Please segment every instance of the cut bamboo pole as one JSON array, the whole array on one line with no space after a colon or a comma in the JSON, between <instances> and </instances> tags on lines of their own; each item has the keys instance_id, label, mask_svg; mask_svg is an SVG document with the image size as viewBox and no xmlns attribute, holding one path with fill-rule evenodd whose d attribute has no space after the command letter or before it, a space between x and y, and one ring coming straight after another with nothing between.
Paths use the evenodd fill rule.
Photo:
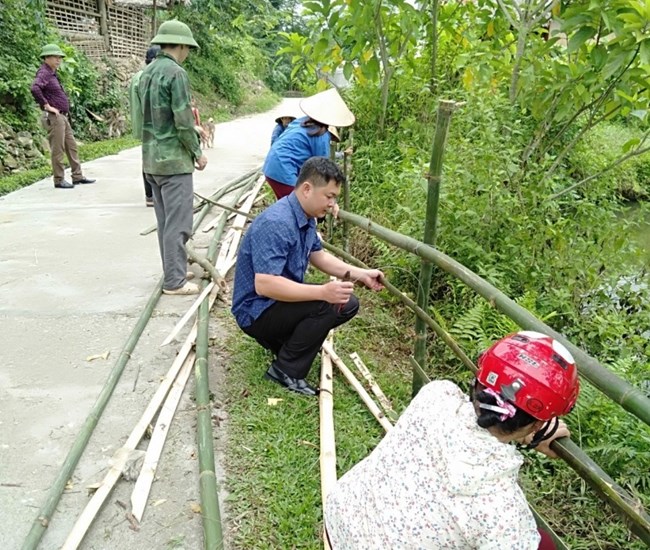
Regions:
<instances>
[{"instance_id":1,"label":"cut bamboo pole","mask_svg":"<svg viewBox=\"0 0 650 550\"><path fill-rule=\"evenodd\" d=\"M51 520L53 514L68 481L71 477L90 438L104 410L145 327L162 292L162 277L151 295L117 360L104 386L66 458L63 465L50 489L45 503L39 511L25 540L22 547L23 550L35 550Z\"/></svg>"},{"instance_id":2,"label":"cut bamboo pole","mask_svg":"<svg viewBox=\"0 0 650 550\"><path fill-rule=\"evenodd\" d=\"M198 254L188 242L186 245L186 249L189 258L200 266L209 274L213 281L218 287L221 292L226 292L228 288L225 278L220 275L215 268L209 261Z\"/></svg>"},{"instance_id":3,"label":"cut bamboo pole","mask_svg":"<svg viewBox=\"0 0 650 550\"><path fill-rule=\"evenodd\" d=\"M364 217L341 210L338 217L344 219L389 243L421 257L425 257L443 270L458 278L464 283L486 299L492 305L523 328L544 333L564 344L574 357L581 375L588 380L605 395L650 426L650 399L639 389L617 376L592 357L566 339L563 335L554 330L495 287L461 264L440 251L417 240L379 225Z\"/></svg>"},{"instance_id":4,"label":"cut bamboo pole","mask_svg":"<svg viewBox=\"0 0 650 550\"><path fill-rule=\"evenodd\" d=\"M332 361L342 373L364 402L370 411L387 433L393 426L371 397L349 369L335 352L332 346L329 342L325 341L322 347L325 352L330 356Z\"/></svg>"},{"instance_id":5,"label":"cut bamboo pole","mask_svg":"<svg viewBox=\"0 0 650 550\"><path fill-rule=\"evenodd\" d=\"M322 352L320 387L319 399L320 411L320 455L321 489L322 507L324 511L327 497L337 480L336 471L336 449L333 410L333 377L332 362L329 354ZM326 550L330 549L325 533L323 533L323 543Z\"/></svg>"},{"instance_id":6,"label":"cut bamboo pole","mask_svg":"<svg viewBox=\"0 0 650 550\"><path fill-rule=\"evenodd\" d=\"M451 116L456 107L456 102L442 100L439 104L437 114L436 132L432 149L428 178L427 204L423 242L434 247L436 238L440 187L442 179L442 164ZM422 257L416 303L419 307L426 311L428 307L433 265L430 260ZM416 316L415 323L415 335L414 358L423 368L427 361L427 325L421 318ZM414 369L412 383L412 395L416 394L424 382L418 375L418 371Z\"/></svg>"},{"instance_id":7,"label":"cut bamboo pole","mask_svg":"<svg viewBox=\"0 0 650 550\"><path fill-rule=\"evenodd\" d=\"M147 448L143 464L131 495L131 512L137 521L141 521L157 467L168 432L175 413L190 375L194 362L191 353L183 366L172 386L163 404L157 419L156 424Z\"/></svg>"},{"instance_id":8,"label":"cut bamboo pole","mask_svg":"<svg viewBox=\"0 0 650 550\"><path fill-rule=\"evenodd\" d=\"M176 324L170 333L162 343L160 347L167 345L173 340L190 318L197 310L202 302L204 300L215 285L215 282L210 282L205 288L193 304L184 315Z\"/></svg>"},{"instance_id":9,"label":"cut bamboo pole","mask_svg":"<svg viewBox=\"0 0 650 550\"><path fill-rule=\"evenodd\" d=\"M120 477L131 452L135 449L162 403L179 371L183 368L190 369L194 361L194 353L189 353L182 361L175 361L167 375L159 387L153 398L123 446L117 450L113 457L111 467L98 488L80 515L62 547L62 550L76 550L80 544L101 507Z\"/></svg>"},{"instance_id":10,"label":"cut bamboo pole","mask_svg":"<svg viewBox=\"0 0 650 550\"><path fill-rule=\"evenodd\" d=\"M162 381L149 404L124 445L116 454L113 461L117 464L129 457L126 451L135 449L162 403L179 371L188 358L197 336L197 324L195 323L165 377ZM83 538L105 499L112 489L119 476L115 479L109 478L110 471L102 482L104 489L101 493L97 491L93 496L80 516L74 526L75 534L73 539L70 534L66 543L65 550L76 548ZM210 297L210 309L216 298L216 294Z\"/></svg>"},{"instance_id":11,"label":"cut bamboo pole","mask_svg":"<svg viewBox=\"0 0 650 550\"><path fill-rule=\"evenodd\" d=\"M235 259L238 251L239 243L242 237L244 227L247 222L248 216L259 191L265 182L265 178L261 176L253 188L250 194L243 203L240 209L242 213L236 216L232 224L232 229L236 231L228 248L228 253L226 263Z\"/></svg>"},{"instance_id":12,"label":"cut bamboo pole","mask_svg":"<svg viewBox=\"0 0 650 550\"><path fill-rule=\"evenodd\" d=\"M349 355L360 374L367 382L371 390L377 398L386 415L392 422L396 422L398 418L397 414L394 410L390 401L381 389L367 367L356 352Z\"/></svg>"}]
</instances>

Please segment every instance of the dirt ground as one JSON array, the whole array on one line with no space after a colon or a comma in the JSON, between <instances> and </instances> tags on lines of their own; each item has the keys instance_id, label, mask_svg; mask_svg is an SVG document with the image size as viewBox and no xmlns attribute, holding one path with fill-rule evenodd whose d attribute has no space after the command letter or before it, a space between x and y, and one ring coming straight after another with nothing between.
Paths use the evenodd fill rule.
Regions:
<instances>
[{"instance_id":1,"label":"dirt ground","mask_svg":"<svg viewBox=\"0 0 650 550\"><path fill-rule=\"evenodd\" d=\"M70 449L161 274L156 233L140 237L140 232L154 223L153 209L145 208L140 172L140 152L138 148L84 164L84 174L99 180L97 184L56 191L49 179L0 198L0 449L0 545L3 550L20 549ZM134 531L125 515L134 483L120 480L99 514L80 547L86 549L195 549L203 547L199 502L194 380L192 375L172 423L140 530ZM191 304L192 297L162 296L78 465L59 504L39 548L59 549L88 500L87 486L102 480L114 452L125 442L180 348L191 323L168 347L159 345ZM286 100L273 111L217 125L214 149L207 150L208 168L195 174L195 190L206 195L261 163L267 151L274 118L286 110L298 111L297 100ZM227 415L218 407L225 357L219 344L226 336L220 322L211 323L210 384L216 398L213 420L218 464L227 428ZM197 231L194 247L204 253L211 234ZM223 480L223 469L218 466L218 479ZM108 358L88 359L109 352ZM215 307L224 308L228 305L218 301Z\"/></svg>"}]
</instances>

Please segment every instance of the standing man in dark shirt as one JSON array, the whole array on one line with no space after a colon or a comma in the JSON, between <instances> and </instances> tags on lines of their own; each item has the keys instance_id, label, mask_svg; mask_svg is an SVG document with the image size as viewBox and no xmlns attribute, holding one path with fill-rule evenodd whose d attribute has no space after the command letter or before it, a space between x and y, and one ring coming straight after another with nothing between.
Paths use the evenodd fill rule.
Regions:
<instances>
[{"instance_id":1,"label":"standing man in dark shirt","mask_svg":"<svg viewBox=\"0 0 650 550\"><path fill-rule=\"evenodd\" d=\"M316 395L319 391L307 383L305 379L320 348L330 330L352 319L358 311L359 303L353 292L356 281L375 291L382 290L383 273L376 269L362 269L346 263L323 250L316 229L316 218L322 217L335 205L344 177L340 169L331 161L323 157L312 157L303 164L298 176L294 191L271 206L255 219L246 233L238 255L234 285L232 312L240 328L276 356L264 377L294 392L310 396ZM326 274L343 279L321 284L305 284L304 277L309 264Z\"/></svg>"},{"instance_id":2,"label":"standing man in dark shirt","mask_svg":"<svg viewBox=\"0 0 650 550\"><path fill-rule=\"evenodd\" d=\"M56 74L58 68L65 55L56 44L47 44L42 49L40 57L44 60L37 73L31 88L32 94L43 111L42 123L48 134L54 183L54 188L71 189L76 184L89 184L97 181L83 176L80 162L78 156L77 145L68 119L70 107L68 98ZM64 170L63 159L64 151L68 159L72 172L72 184L64 179Z\"/></svg>"}]
</instances>

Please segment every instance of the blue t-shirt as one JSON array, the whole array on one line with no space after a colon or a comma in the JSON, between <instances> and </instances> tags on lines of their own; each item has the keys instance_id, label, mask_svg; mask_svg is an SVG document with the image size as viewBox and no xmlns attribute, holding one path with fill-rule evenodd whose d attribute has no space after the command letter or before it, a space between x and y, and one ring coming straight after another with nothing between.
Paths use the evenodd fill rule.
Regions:
<instances>
[{"instance_id":1,"label":"blue t-shirt","mask_svg":"<svg viewBox=\"0 0 650 550\"><path fill-rule=\"evenodd\" d=\"M315 127L303 127L302 123L306 121L309 117L302 117L291 122L277 140L273 144L265 160L263 171L264 175L278 182L291 186L295 186L300 169L305 161L314 156L329 157L331 134L327 132L320 136L310 136L309 133L314 132Z\"/></svg>"},{"instance_id":2,"label":"blue t-shirt","mask_svg":"<svg viewBox=\"0 0 650 550\"><path fill-rule=\"evenodd\" d=\"M231 311L240 327L246 327L252 324L275 300L258 295L255 290L255 273L281 276L299 283L303 282L311 254L323 249L316 231L316 219L307 217L295 194L291 193L268 208L254 220L243 239L237 258L232 305Z\"/></svg>"}]
</instances>

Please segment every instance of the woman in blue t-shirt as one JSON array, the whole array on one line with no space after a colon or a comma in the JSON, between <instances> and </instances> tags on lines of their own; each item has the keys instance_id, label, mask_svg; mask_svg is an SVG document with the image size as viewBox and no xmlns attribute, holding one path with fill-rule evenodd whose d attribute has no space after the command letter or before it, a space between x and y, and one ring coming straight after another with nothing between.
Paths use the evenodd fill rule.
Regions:
<instances>
[{"instance_id":1,"label":"woman in blue t-shirt","mask_svg":"<svg viewBox=\"0 0 650 550\"><path fill-rule=\"evenodd\" d=\"M334 127L345 127L354 124L355 118L335 88L333 88L300 101L300 107L307 116L292 121L281 135L274 141L265 161L263 171L266 179L278 199L290 194L294 189L299 171L305 161L314 156L330 157L330 143L332 139L339 141Z\"/></svg>"},{"instance_id":2,"label":"woman in blue t-shirt","mask_svg":"<svg viewBox=\"0 0 650 550\"><path fill-rule=\"evenodd\" d=\"M272 131L271 142L271 146L275 142L286 129L291 122L297 118L292 115L283 115L275 119L276 125Z\"/></svg>"}]
</instances>

